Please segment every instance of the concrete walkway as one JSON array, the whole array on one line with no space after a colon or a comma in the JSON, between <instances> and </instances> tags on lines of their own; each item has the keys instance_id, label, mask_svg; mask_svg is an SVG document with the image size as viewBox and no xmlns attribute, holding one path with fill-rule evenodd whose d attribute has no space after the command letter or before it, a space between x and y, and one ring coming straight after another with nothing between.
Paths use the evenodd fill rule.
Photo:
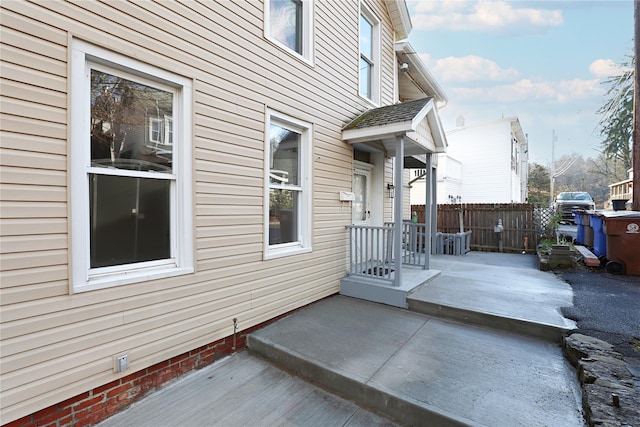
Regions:
<instances>
[{"instance_id":1,"label":"concrete walkway","mask_svg":"<svg viewBox=\"0 0 640 427\"><path fill-rule=\"evenodd\" d=\"M367 411L350 401L331 394L252 355L246 351L242 351L186 376L135 403L130 407L99 424L100 427L180 427L203 426L239 427L260 426L327 426L362 427L393 426L397 425L387 419Z\"/></svg>"},{"instance_id":2,"label":"concrete walkway","mask_svg":"<svg viewBox=\"0 0 640 427\"><path fill-rule=\"evenodd\" d=\"M551 273L536 271L533 256L524 255L471 253L461 257L446 256L434 257L433 268L441 270L443 274L414 295L410 304L426 307L439 317L342 296L327 298L248 336L247 343L250 353L237 354L178 381L101 424L105 426L130 425L392 425L389 421L361 408L372 409L402 425L567 426L584 426L580 392L575 372L565 360L557 340L559 333L574 326L559 314L560 307L571 304L571 289ZM260 359L266 359L299 377L291 377ZM301 381L299 376L321 387L324 391Z\"/></svg>"},{"instance_id":3,"label":"concrete walkway","mask_svg":"<svg viewBox=\"0 0 640 427\"><path fill-rule=\"evenodd\" d=\"M576 327L575 322L564 317L560 308L572 306L573 294L571 287L551 273L539 271L536 267L535 255L503 254L484 252L471 252L463 256L456 257L441 255L432 257L432 268L440 270L442 274L414 293L408 299L410 310L433 316L446 318L551 340L559 342L564 334Z\"/></svg>"}]
</instances>

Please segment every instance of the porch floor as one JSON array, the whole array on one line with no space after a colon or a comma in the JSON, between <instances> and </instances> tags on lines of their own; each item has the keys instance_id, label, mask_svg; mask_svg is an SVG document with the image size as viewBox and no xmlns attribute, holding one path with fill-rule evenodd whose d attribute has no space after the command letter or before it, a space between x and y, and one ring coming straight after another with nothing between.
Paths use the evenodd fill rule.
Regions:
<instances>
[{"instance_id":1,"label":"porch floor","mask_svg":"<svg viewBox=\"0 0 640 427\"><path fill-rule=\"evenodd\" d=\"M401 282L398 286L394 286L386 281L358 276L345 276L341 281L340 294L346 296L352 297L402 308L408 308L407 297L427 283L440 275L440 271L432 269L426 270L420 267L410 266L403 265L401 273Z\"/></svg>"}]
</instances>

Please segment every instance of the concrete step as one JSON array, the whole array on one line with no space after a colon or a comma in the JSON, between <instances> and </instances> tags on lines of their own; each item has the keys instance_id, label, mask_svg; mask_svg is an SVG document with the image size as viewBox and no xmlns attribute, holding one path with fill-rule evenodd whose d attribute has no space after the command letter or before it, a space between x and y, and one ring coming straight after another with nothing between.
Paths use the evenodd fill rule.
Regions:
<instances>
[{"instance_id":1,"label":"concrete step","mask_svg":"<svg viewBox=\"0 0 640 427\"><path fill-rule=\"evenodd\" d=\"M472 325L491 328L497 330L529 336L554 342L561 343L564 336L574 328L532 321L529 319L525 319L478 311L469 308L443 304L426 300L409 297L407 299L409 310L426 315L460 322Z\"/></svg>"},{"instance_id":2,"label":"concrete step","mask_svg":"<svg viewBox=\"0 0 640 427\"><path fill-rule=\"evenodd\" d=\"M560 343L564 335L576 328L575 322L561 315L561 308L571 306L573 302L573 294L570 286L557 278L554 274L540 271L527 264L511 266L486 263L480 254L473 253L469 256L447 259L437 258L432 261L434 268L442 269L442 274L406 297L409 310L436 317L552 341ZM530 256L512 254L506 258L510 263L534 261Z\"/></svg>"},{"instance_id":3,"label":"concrete step","mask_svg":"<svg viewBox=\"0 0 640 427\"><path fill-rule=\"evenodd\" d=\"M120 427L125 426L146 427L169 426L213 426L234 427L257 426L295 426L392 427L396 425L388 419L365 410L354 403L334 395L282 370L263 360L243 351L224 358L202 369L195 371L156 391L99 424L98 427Z\"/></svg>"},{"instance_id":4,"label":"concrete step","mask_svg":"<svg viewBox=\"0 0 640 427\"><path fill-rule=\"evenodd\" d=\"M497 425L577 426L585 424L581 415L580 394L575 373L565 360L559 346L543 340L438 319L401 309L341 296L335 296L314 304L248 336L247 343L249 350L327 390L386 416L404 425L454 426Z\"/></svg>"}]
</instances>

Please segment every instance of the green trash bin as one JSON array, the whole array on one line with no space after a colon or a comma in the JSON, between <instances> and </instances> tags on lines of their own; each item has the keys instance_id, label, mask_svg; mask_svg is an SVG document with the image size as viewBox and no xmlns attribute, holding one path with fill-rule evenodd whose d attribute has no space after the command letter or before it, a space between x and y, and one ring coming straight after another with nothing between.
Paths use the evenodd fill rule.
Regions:
<instances>
[{"instance_id":1,"label":"green trash bin","mask_svg":"<svg viewBox=\"0 0 640 427\"><path fill-rule=\"evenodd\" d=\"M603 217L603 229L606 236L606 258L609 260L605 267L608 272L614 274L623 274L636 276L640 276L640 212L634 211L622 211L615 214L610 214Z\"/></svg>"}]
</instances>

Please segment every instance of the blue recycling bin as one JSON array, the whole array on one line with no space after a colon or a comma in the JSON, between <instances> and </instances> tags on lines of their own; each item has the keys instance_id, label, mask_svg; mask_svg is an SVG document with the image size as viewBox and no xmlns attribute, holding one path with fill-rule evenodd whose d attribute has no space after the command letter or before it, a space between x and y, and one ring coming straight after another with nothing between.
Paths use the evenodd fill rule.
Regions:
<instances>
[{"instance_id":1,"label":"blue recycling bin","mask_svg":"<svg viewBox=\"0 0 640 427\"><path fill-rule=\"evenodd\" d=\"M577 226L577 233L575 241L577 243L583 245L585 244L585 231L582 219L583 215L587 215L581 210L572 210L575 217L575 223Z\"/></svg>"},{"instance_id":2,"label":"blue recycling bin","mask_svg":"<svg viewBox=\"0 0 640 427\"><path fill-rule=\"evenodd\" d=\"M590 225L593 230L593 253L598 257L602 257L606 256L606 236L603 229L603 221L602 217L596 214L590 214Z\"/></svg>"}]
</instances>

